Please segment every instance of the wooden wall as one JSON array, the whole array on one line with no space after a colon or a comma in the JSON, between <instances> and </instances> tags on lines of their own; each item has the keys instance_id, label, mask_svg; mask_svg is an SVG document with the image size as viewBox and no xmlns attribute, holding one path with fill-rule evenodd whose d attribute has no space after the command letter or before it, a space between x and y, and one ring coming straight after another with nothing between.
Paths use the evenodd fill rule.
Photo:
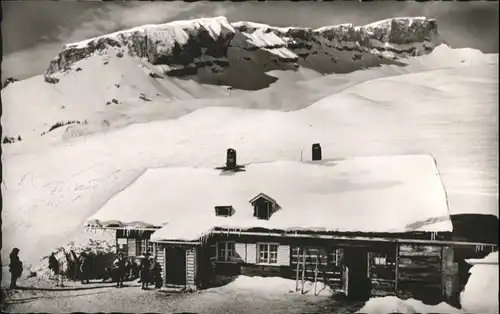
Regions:
<instances>
[{"instance_id":1,"label":"wooden wall","mask_svg":"<svg viewBox=\"0 0 500 314\"><path fill-rule=\"evenodd\" d=\"M441 297L442 285L442 247L438 246L405 244L400 244L398 252L397 291L398 296L404 298L410 297L422 300L428 300Z\"/></svg>"},{"instance_id":2,"label":"wooden wall","mask_svg":"<svg viewBox=\"0 0 500 314\"><path fill-rule=\"evenodd\" d=\"M162 278L167 278L165 277L166 263L166 254L164 246L155 243L154 248L155 246L155 252L156 262L158 262L161 267L161 274ZM165 281L164 284L165 286Z\"/></svg>"},{"instance_id":3,"label":"wooden wall","mask_svg":"<svg viewBox=\"0 0 500 314\"><path fill-rule=\"evenodd\" d=\"M349 266L349 274L365 278L357 278L367 281L368 290L372 296L396 295L402 298L412 298L434 302L433 297L441 298L454 294L456 290L454 280L457 270L451 249L431 244L413 244L344 242L320 239L310 239L242 236L220 235L211 237L201 246L186 246L186 286L198 286L202 281L204 287L210 285L211 278L216 275L232 277L237 275L260 276L278 276L295 280L297 266L304 251L306 256L306 280L314 281L314 273L316 266L316 259L318 259L318 279L328 284L335 290L340 291L345 266ZM277 265L258 264L257 243L276 243L279 241ZM235 259L230 262L216 261L217 242L235 242ZM373 262L374 257L385 256L386 260L381 266ZM163 250L157 250L157 260L167 262ZM355 263L349 263L349 259L353 260L353 255ZM325 257L319 260L318 255ZM357 258L357 254L363 258ZM337 258L332 257L335 253Z\"/></svg>"},{"instance_id":4,"label":"wooden wall","mask_svg":"<svg viewBox=\"0 0 500 314\"><path fill-rule=\"evenodd\" d=\"M297 266L299 266L299 272L301 272L303 266L297 263L302 263L305 254L305 280L314 281L314 276L316 269L316 259L318 264L318 274L317 280L329 285L334 289L340 289L341 283L341 264L334 263L335 253L336 248L331 247L309 246L294 246L291 251L290 258L290 265L293 273L292 278L296 279ZM340 252L340 259L342 259L343 249L338 249Z\"/></svg>"},{"instance_id":5,"label":"wooden wall","mask_svg":"<svg viewBox=\"0 0 500 314\"><path fill-rule=\"evenodd\" d=\"M370 295L375 296L380 296L395 295L396 287L396 245L389 246L381 246L379 249L375 248L370 248L370 251L367 253L368 273L370 280L371 288ZM384 264L379 264L381 260Z\"/></svg>"},{"instance_id":6,"label":"wooden wall","mask_svg":"<svg viewBox=\"0 0 500 314\"><path fill-rule=\"evenodd\" d=\"M187 247L186 250L186 286L195 289L196 287L197 261L197 248L193 246L191 247Z\"/></svg>"}]
</instances>

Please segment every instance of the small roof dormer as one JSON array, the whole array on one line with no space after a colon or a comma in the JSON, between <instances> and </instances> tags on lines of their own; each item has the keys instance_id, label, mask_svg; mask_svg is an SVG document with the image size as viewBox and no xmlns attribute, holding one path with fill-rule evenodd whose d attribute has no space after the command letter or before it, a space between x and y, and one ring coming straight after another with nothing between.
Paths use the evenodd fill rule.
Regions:
<instances>
[{"instance_id":1,"label":"small roof dormer","mask_svg":"<svg viewBox=\"0 0 500 314\"><path fill-rule=\"evenodd\" d=\"M234 213L234 208L230 205L226 205L224 206L215 206L215 212L216 216L221 217L231 217Z\"/></svg>"},{"instance_id":2,"label":"small roof dormer","mask_svg":"<svg viewBox=\"0 0 500 314\"><path fill-rule=\"evenodd\" d=\"M264 193L259 193L256 197L252 198L249 202L251 203L254 208L254 212L253 216L259 219L269 220L272 214L277 211L281 208L277 202L271 197Z\"/></svg>"}]
</instances>

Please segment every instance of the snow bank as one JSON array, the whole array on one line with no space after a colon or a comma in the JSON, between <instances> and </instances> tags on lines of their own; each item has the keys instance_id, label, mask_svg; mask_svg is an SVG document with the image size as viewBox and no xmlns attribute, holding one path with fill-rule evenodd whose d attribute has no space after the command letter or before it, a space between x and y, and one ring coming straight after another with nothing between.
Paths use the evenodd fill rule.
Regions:
<instances>
[{"instance_id":1,"label":"snow bank","mask_svg":"<svg viewBox=\"0 0 500 314\"><path fill-rule=\"evenodd\" d=\"M499 275L498 252L492 252L483 259L475 259L465 260L470 264L474 266L469 270L470 276L464 289L460 296L462 308L467 312L471 313L486 314L493 314L499 312L499 301L498 297L499 293Z\"/></svg>"},{"instance_id":2,"label":"snow bank","mask_svg":"<svg viewBox=\"0 0 500 314\"><path fill-rule=\"evenodd\" d=\"M379 314L396 313L408 314L419 313L436 313L459 314L465 313L460 310L453 307L445 303L441 303L437 305L427 305L418 300L412 299L402 300L394 296L390 296L386 297L380 297L372 298L368 301L366 303L363 308L355 313Z\"/></svg>"},{"instance_id":3,"label":"snow bank","mask_svg":"<svg viewBox=\"0 0 500 314\"><path fill-rule=\"evenodd\" d=\"M300 290L296 292L295 290L296 286L296 281L291 279L287 279L279 277L252 277L240 275L235 280L221 288L212 288L214 289L243 290L256 290L259 292L266 294L279 294L296 293L301 294ZM333 292L330 287L321 282L317 282L316 293L317 296L331 296ZM304 283L304 295L314 295L314 282L306 281ZM301 288L301 284L299 282L299 289Z\"/></svg>"},{"instance_id":4,"label":"snow bank","mask_svg":"<svg viewBox=\"0 0 500 314\"><path fill-rule=\"evenodd\" d=\"M72 250L76 255L78 259L83 251L88 255L90 260L93 261L100 260L105 261L106 257L115 256L116 254L116 249L115 245L111 245L109 242L89 239L87 243L70 243L64 247L60 247L53 250L55 257L59 261L62 273L66 275L69 270L69 263L73 262L74 258L71 252ZM35 272L38 280L54 280L53 273L49 270L48 265L49 254L41 258L41 263L30 270Z\"/></svg>"}]
</instances>

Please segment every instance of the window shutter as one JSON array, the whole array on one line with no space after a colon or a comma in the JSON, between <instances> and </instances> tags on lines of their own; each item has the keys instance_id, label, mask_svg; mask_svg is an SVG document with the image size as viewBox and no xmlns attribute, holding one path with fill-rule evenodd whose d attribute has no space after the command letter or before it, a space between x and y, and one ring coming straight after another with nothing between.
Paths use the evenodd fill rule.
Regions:
<instances>
[{"instance_id":1,"label":"window shutter","mask_svg":"<svg viewBox=\"0 0 500 314\"><path fill-rule=\"evenodd\" d=\"M246 260L246 244L244 243L235 243L235 251L236 255L235 256L235 260L239 262L245 262Z\"/></svg>"},{"instance_id":2,"label":"window shutter","mask_svg":"<svg viewBox=\"0 0 500 314\"><path fill-rule=\"evenodd\" d=\"M257 261L257 245L254 243L248 243L247 245L246 258L246 262L248 263L255 264Z\"/></svg>"},{"instance_id":3,"label":"window shutter","mask_svg":"<svg viewBox=\"0 0 500 314\"><path fill-rule=\"evenodd\" d=\"M127 240L128 252L128 256L137 256L137 246L136 239L134 239L128 238Z\"/></svg>"},{"instance_id":4,"label":"window shutter","mask_svg":"<svg viewBox=\"0 0 500 314\"><path fill-rule=\"evenodd\" d=\"M278 250L278 265L287 266L291 265L290 264L290 246L288 245L279 245Z\"/></svg>"}]
</instances>

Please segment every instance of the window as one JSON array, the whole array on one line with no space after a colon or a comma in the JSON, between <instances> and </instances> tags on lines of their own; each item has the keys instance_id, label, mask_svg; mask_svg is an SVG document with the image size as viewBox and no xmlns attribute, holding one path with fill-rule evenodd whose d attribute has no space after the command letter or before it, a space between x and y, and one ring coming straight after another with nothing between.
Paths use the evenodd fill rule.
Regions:
<instances>
[{"instance_id":1,"label":"window","mask_svg":"<svg viewBox=\"0 0 500 314\"><path fill-rule=\"evenodd\" d=\"M390 266L395 264L394 257L387 254L381 253L372 253L372 258L371 256L372 263L373 265L382 266Z\"/></svg>"},{"instance_id":2,"label":"window","mask_svg":"<svg viewBox=\"0 0 500 314\"><path fill-rule=\"evenodd\" d=\"M235 255L235 243L233 242L218 242L217 245L218 246L217 253L217 260L220 261L231 261L234 259Z\"/></svg>"},{"instance_id":3,"label":"window","mask_svg":"<svg viewBox=\"0 0 500 314\"><path fill-rule=\"evenodd\" d=\"M273 213L280 209L280 207L274 199L263 193L260 194L253 198L250 202L254 208L254 217L261 219L269 220Z\"/></svg>"},{"instance_id":4,"label":"window","mask_svg":"<svg viewBox=\"0 0 500 314\"><path fill-rule=\"evenodd\" d=\"M233 210L232 206L216 206L215 208L216 216L220 216L227 217L231 216L233 212Z\"/></svg>"},{"instance_id":5,"label":"window","mask_svg":"<svg viewBox=\"0 0 500 314\"><path fill-rule=\"evenodd\" d=\"M153 255L153 243L146 239L141 239L143 240L138 240L139 242L139 255L144 255L147 251L151 254L149 255Z\"/></svg>"},{"instance_id":6,"label":"window","mask_svg":"<svg viewBox=\"0 0 500 314\"><path fill-rule=\"evenodd\" d=\"M262 200L261 201L257 201L254 206L254 216L258 218L258 219L262 219L269 220L271 213L271 205L268 201Z\"/></svg>"},{"instance_id":7,"label":"window","mask_svg":"<svg viewBox=\"0 0 500 314\"><path fill-rule=\"evenodd\" d=\"M277 264L278 246L278 244L266 244L260 243L262 244L258 244L258 263L273 264Z\"/></svg>"},{"instance_id":8,"label":"window","mask_svg":"<svg viewBox=\"0 0 500 314\"><path fill-rule=\"evenodd\" d=\"M338 266L340 265L341 254L341 250L339 249L335 249L333 252L332 257L332 261L331 261L333 265Z\"/></svg>"}]
</instances>

